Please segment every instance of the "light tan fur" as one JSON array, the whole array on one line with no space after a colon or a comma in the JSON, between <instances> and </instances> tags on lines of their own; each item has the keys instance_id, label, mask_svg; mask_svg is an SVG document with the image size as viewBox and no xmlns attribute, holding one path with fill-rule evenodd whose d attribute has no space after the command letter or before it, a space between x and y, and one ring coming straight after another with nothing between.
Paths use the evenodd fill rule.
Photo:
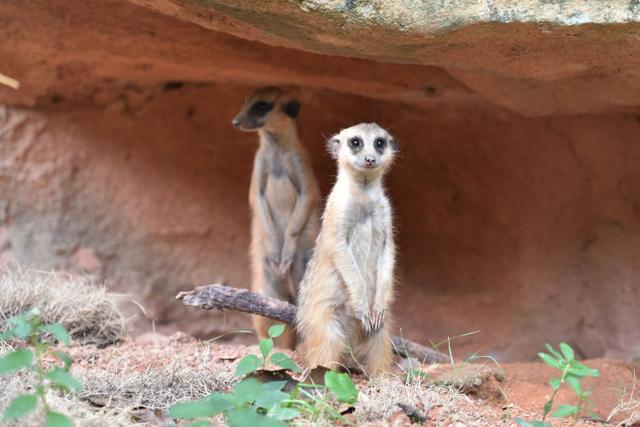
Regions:
<instances>
[{"instance_id":1,"label":"light tan fur","mask_svg":"<svg viewBox=\"0 0 640 427\"><path fill-rule=\"evenodd\" d=\"M242 130L257 131L259 135L259 146L255 158L249 194L252 217L250 255L251 261L251 286L253 291L290 302L295 303L299 285L311 255L319 227L319 190L308 153L299 141L295 119L299 105L290 93L277 88L264 88L254 92L246 98L243 108L233 121L234 125ZM274 322L263 317L253 316L252 321L259 338L266 338L268 329ZM276 342L279 347L294 348L296 338L292 327L288 327L285 332ZM254 106L259 102L272 105L271 109L264 114Z\"/></svg>"},{"instance_id":2,"label":"light tan fur","mask_svg":"<svg viewBox=\"0 0 640 427\"><path fill-rule=\"evenodd\" d=\"M365 366L368 373L374 375L388 370L392 361L389 310L392 300L395 257L391 206L382 186L382 179L392 162L396 151L395 143L386 130L373 123L357 125L343 130L328 142L330 151L338 161L338 177L326 205L314 254L309 264L298 295L297 327L307 365L310 369L319 365L334 369L343 364L348 364L352 357ZM349 145L354 138L360 138L362 148L357 152ZM375 150L375 140L385 140L384 150Z\"/></svg>"}]
</instances>

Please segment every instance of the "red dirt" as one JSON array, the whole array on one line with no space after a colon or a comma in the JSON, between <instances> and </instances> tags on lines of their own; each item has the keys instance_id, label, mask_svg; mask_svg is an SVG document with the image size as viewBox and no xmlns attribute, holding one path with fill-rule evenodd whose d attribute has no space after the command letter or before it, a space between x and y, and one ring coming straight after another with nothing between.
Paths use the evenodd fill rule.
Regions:
<instances>
[{"instance_id":1,"label":"red dirt","mask_svg":"<svg viewBox=\"0 0 640 427\"><path fill-rule=\"evenodd\" d=\"M460 388L479 405L477 410L482 410L483 416L495 419L495 425L503 425L508 416L530 419L539 418L544 404L550 394L549 380L554 374L553 369L541 363L531 363L506 363L498 367L490 363L477 364L439 365L424 366L427 377L436 382L445 378L474 377L475 374L465 375L470 372L489 372L489 375L477 375L482 379L477 387ZM104 349L89 346L72 348L71 353L78 367L99 370L113 368L114 364L125 366L133 372L142 372L148 369L158 370L179 358L182 366L203 369L196 356L205 352L213 360L217 360L214 365L209 364L206 368L210 370L237 363L247 353L259 354L256 346L249 347L199 341L179 332L171 336L147 334ZM591 409L600 417L605 419L622 398L628 398L635 381L633 365L608 359L584 360L589 367L600 369L601 377L586 379L583 383L586 389L593 391L592 401L594 405ZM442 409L435 408L429 413L430 421L424 425L443 426L459 426ZM556 399L556 403L576 403L569 391L561 390ZM610 424L581 421L576 425L614 425L631 414L621 414L612 420ZM366 383L366 378L356 377L359 387ZM393 420L406 421L399 413ZM402 370L396 369L395 374L402 376ZM570 425L559 423L554 421L554 425Z\"/></svg>"}]
</instances>

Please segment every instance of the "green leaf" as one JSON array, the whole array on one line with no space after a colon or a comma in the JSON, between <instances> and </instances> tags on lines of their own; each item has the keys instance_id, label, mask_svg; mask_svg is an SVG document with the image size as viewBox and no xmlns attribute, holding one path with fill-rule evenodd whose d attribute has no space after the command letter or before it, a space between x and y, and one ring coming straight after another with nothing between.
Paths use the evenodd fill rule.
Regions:
<instances>
[{"instance_id":1,"label":"green leaf","mask_svg":"<svg viewBox=\"0 0 640 427\"><path fill-rule=\"evenodd\" d=\"M56 358L57 358L64 363L64 369L68 372L71 367L72 363L73 365L73 360L70 355L64 352L60 351L54 351L53 353Z\"/></svg>"},{"instance_id":2,"label":"green leaf","mask_svg":"<svg viewBox=\"0 0 640 427\"><path fill-rule=\"evenodd\" d=\"M576 377L571 375L568 375L565 379L565 380L573 390L579 397L582 396L583 391L582 388L580 380Z\"/></svg>"},{"instance_id":3,"label":"green leaf","mask_svg":"<svg viewBox=\"0 0 640 427\"><path fill-rule=\"evenodd\" d=\"M331 391L339 401L351 404L356 402L358 397L358 392L349 375L345 373L339 373L332 371L327 371L324 376L325 384Z\"/></svg>"},{"instance_id":4,"label":"green leaf","mask_svg":"<svg viewBox=\"0 0 640 427\"><path fill-rule=\"evenodd\" d=\"M545 346L548 351L557 359L562 360L563 358L561 353L560 353L556 350L548 343L546 343Z\"/></svg>"},{"instance_id":5,"label":"green leaf","mask_svg":"<svg viewBox=\"0 0 640 427\"><path fill-rule=\"evenodd\" d=\"M567 344L563 342L559 344L559 347L566 360L570 362L570 361L575 360L575 357L573 349Z\"/></svg>"},{"instance_id":6,"label":"green leaf","mask_svg":"<svg viewBox=\"0 0 640 427\"><path fill-rule=\"evenodd\" d=\"M581 363L576 361L575 361L570 365L569 373L580 378L586 376L598 377L600 374L598 369L592 369Z\"/></svg>"},{"instance_id":7,"label":"green leaf","mask_svg":"<svg viewBox=\"0 0 640 427\"><path fill-rule=\"evenodd\" d=\"M289 357L283 353L278 352L278 353L273 354L271 358L271 362L276 365L285 369L288 369L295 372L299 372L300 369L296 363Z\"/></svg>"},{"instance_id":8,"label":"green leaf","mask_svg":"<svg viewBox=\"0 0 640 427\"><path fill-rule=\"evenodd\" d=\"M211 425L209 421L201 420L196 420L198 421L194 421L187 425L186 427L211 427Z\"/></svg>"},{"instance_id":9,"label":"green leaf","mask_svg":"<svg viewBox=\"0 0 640 427\"><path fill-rule=\"evenodd\" d=\"M270 391L260 394L262 395L258 396L255 402L255 406L268 410L275 405L278 405L285 400L289 399L290 395L284 392L280 391Z\"/></svg>"},{"instance_id":10,"label":"green leaf","mask_svg":"<svg viewBox=\"0 0 640 427\"><path fill-rule=\"evenodd\" d=\"M50 411L46 413L45 427L72 427L72 422L67 416L57 412Z\"/></svg>"},{"instance_id":11,"label":"green leaf","mask_svg":"<svg viewBox=\"0 0 640 427\"><path fill-rule=\"evenodd\" d=\"M541 352L537 354L546 364L557 369L561 369L563 368L562 363L557 360L546 353Z\"/></svg>"},{"instance_id":12,"label":"green leaf","mask_svg":"<svg viewBox=\"0 0 640 427\"><path fill-rule=\"evenodd\" d=\"M45 375L45 378L55 384L65 389L72 391L80 391L82 388L82 384L65 370L61 368L54 368Z\"/></svg>"},{"instance_id":13,"label":"green leaf","mask_svg":"<svg viewBox=\"0 0 640 427\"><path fill-rule=\"evenodd\" d=\"M542 421L532 421L530 422L517 417L515 419L514 417L514 422L519 425L525 427L554 427L550 424Z\"/></svg>"},{"instance_id":14,"label":"green leaf","mask_svg":"<svg viewBox=\"0 0 640 427\"><path fill-rule=\"evenodd\" d=\"M274 338L278 337L283 333L285 329L285 325L283 324L276 324L271 326L268 330L268 334L270 338Z\"/></svg>"},{"instance_id":15,"label":"green leaf","mask_svg":"<svg viewBox=\"0 0 640 427\"><path fill-rule=\"evenodd\" d=\"M26 315L21 315L16 317L14 326L11 332L16 336L22 339L28 338L31 333L32 329L31 323L27 320Z\"/></svg>"},{"instance_id":16,"label":"green leaf","mask_svg":"<svg viewBox=\"0 0 640 427\"><path fill-rule=\"evenodd\" d=\"M553 427L552 424L542 421L532 421L531 424L532 427Z\"/></svg>"},{"instance_id":17,"label":"green leaf","mask_svg":"<svg viewBox=\"0 0 640 427\"><path fill-rule=\"evenodd\" d=\"M207 397L207 399L213 410L218 411L215 413L221 413L228 410L233 408L236 406L234 396L229 393L221 393L217 392L219 393L214 393Z\"/></svg>"},{"instance_id":18,"label":"green leaf","mask_svg":"<svg viewBox=\"0 0 640 427\"><path fill-rule=\"evenodd\" d=\"M269 354L273 348L273 340L269 338L265 339L261 339L259 343L259 347L264 360L266 361Z\"/></svg>"},{"instance_id":19,"label":"green leaf","mask_svg":"<svg viewBox=\"0 0 640 427\"><path fill-rule=\"evenodd\" d=\"M557 378L551 378L549 382L553 390L557 390L561 385L561 379Z\"/></svg>"},{"instance_id":20,"label":"green leaf","mask_svg":"<svg viewBox=\"0 0 640 427\"><path fill-rule=\"evenodd\" d=\"M298 410L291 408L286 408L279 405L275 405L267 411L267 416L278 420L285 421L290 420L299 416L301 414Z\"/></svg>"},{"instance_id":21,"label":"green leaf","mask_svg":"<svg viewBox=\"0 0 640 427\"><path fill-rule=\"evenodd\" d=\"M281 391L284 387L286 385L287 381L270 381L272 382L267 382L262 385L265 390L272 391Z\"/></svg>"},{"instance_id":22,"label":"green leaf","mask_svg":"<svg viewBox=\"0 0 640 427\"><path fill-rule=\"evenodd\" d=\"M242 377L257 370L261 365L261 361L257 356L253 355L248 355L243 357L239 363L235 372L235 376Z\"/></svg>"},{"instance_id":23,"label":"green leaf","mask_svg":"<svg viewBox=\"0 0 640 427\"><path fill-rule=\"evenodd\" d=\"M555 412L551 415L555 418L563 418L569 416L578 414L579 410L578 406L563 404L559 405Z\"/></svg>"},{"instance_id":24,"label":"green leaf","mask_svg":"<svg viewBox=\"0 0 640 427\"><path fill-rule=\"evenodd\" d=\"M229 426L232 427L286 427L287 425L282 422L257 413L252 408L241 408L229 412L226 419Z\"/></svg>"},{"instance_id":25,"label":"green leaf","mask_svg":"<svg viewBox=\"0 0 640 427\"><path fill-rule=\"evenodd\" d=\"M0 359L0 374L6 374L14 372L24 368L31 367L33 359L33 354L30 350L24 349L18 349L14 351L9 353Z\"/></svg>"},{"instance_id":26,"label":"green leaf","mask_svg":"<svg viewBox=\"0 0 640 427\"><path fill-rule=\"evenodd\" d=\"M553 406L553 402L552 400L545 402L543 409L543 418L546 417L551 410Z\"/></svg>"},{"instance_id":27,"label":"green leaf","mask_svg":"<svg viewBox=\"0 0 640 427\"><path fill-rule=\"evenodd\" d=\"M253 409L249 408L243 408L230 411L227 415L226 420L229 427L248 427L252 426L257 425L258 414Z\"/></svg>"},{"instance_id":28,"label":"green leaf","mask_svg":"<svg viewBox=\"0 0 640 427\"><path fill-rule=\"evenodd\" d=\"M537 423L537 421L532 421L532 422L516 417L515 419L514 417L514 422L519 425L523 427L533 427L536 425L533 423Z\"/></svg>"},{"instance_id":29,"label":"green leaf","mask_svg":"<svg viewBox=\"0 0 640 427\"><path fill-rule=\"evenodd\" d=\"M269 393L265 390L260 382L254 378L250 378L242 381L235 386L233 395L236 403L241 405L250 402L254 402L260 395L264 393Z\"/></svg>"},{"instance_id":30,"label":"green leaf","mask_svg":"<svg viewBox=\"0 0 640 427\"><path fill-rule=\"evenodd\" d=\"M2 419L6 421L19 418L31 412L36 408L37 404L37 396L28 394L29 395L21 395L17 397L13 400L5 411Z\"/></svg>"},{"instance_id":31,"label":"green leaf","mask_svg":"<svg viewBox=\"0 0 640 427\"><path fill-rule=\"evenodd\" d=\"M180 419L208 418L224 411L221 410L210 402L208 398L203 400L197 400L180 403L178 403L171 407L169 411L169 416L173 418Z\"/></svg>"},{"instance_id":32,"label":"green leaf","mask_svg":"<svg viewBox=\"0 0 640 427\"><path fill-rule=\"evenodd\" d=\"M55 324L42 325L38 328L41 332L50 333L61 343L68 347L71 343L71 336L63 325L59 323L53 323Z\"/></svg>"}]
</instances>

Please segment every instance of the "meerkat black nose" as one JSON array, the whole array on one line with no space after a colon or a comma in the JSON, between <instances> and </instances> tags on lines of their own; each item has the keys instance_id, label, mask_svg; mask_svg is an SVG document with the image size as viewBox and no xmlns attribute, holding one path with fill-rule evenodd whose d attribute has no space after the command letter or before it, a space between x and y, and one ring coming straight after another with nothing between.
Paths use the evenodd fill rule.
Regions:
<instances>
[{"instance_id":1,"label":"meerkat black nose","mask_svg":"<svg viewBox=\"0 0 640 427\"><path fill-rule=\"evenodd\" d=\"M366 155L364 160L366 166L373 166L375 165L377 160L376 159L375 157L367 156Z\"/></svg>"}]
</instances>

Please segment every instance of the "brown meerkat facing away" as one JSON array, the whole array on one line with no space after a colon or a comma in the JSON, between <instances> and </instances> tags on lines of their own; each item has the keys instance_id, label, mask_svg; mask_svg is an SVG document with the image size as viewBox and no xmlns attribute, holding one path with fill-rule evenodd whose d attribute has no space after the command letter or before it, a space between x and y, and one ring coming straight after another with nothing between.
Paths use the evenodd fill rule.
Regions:
<instances>
[{"instance_id":1,"label":"brown meerkat facing away","mask_svg":"<svg viewBox=\"0 0 640 427\"><path fill-rule=\"evenodd\" d=\"M243 108L231 122L240 130L257 132L259 136L259 147L256 154L249 195L252 219L250 255L251 259L252 290L268 296L295 303L298 287L310 258L319 228L319 189L307 151L300 143L295 122L301 105L290 93L275 87L258 89L246 98ZM268 329L274 322L266 318L254 315L252 319L259 338L266 338ZM290 348L295 346L295 333L292 328L288 328L277 341L279 346Z\"/></svg>"},{"instance_id":2,"label":"brown meerkat facing away","mask_svg":"<svg viewBox=\"0 0 640 427\"><path fill-rule=\"evenodd\" d=\"M389 369L392 359L389 313L392 297L395 257L391 206L382 186L382 179L395 158L396 146L391 135L374 122L344 129L328 141L329 151L338 162L338 178L328 198L317 243L299 291L296 324L308 368L320 365L333 369L353 358L364 364L369 373L376 374Z\"/></svg>"}]
</instances>

